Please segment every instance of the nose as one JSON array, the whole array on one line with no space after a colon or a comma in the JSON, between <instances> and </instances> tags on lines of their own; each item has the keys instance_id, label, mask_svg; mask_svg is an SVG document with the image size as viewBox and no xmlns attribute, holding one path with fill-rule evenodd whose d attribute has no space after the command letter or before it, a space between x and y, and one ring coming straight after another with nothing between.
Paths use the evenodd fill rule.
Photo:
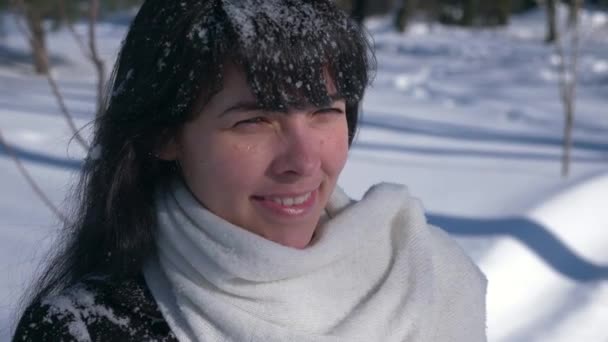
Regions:
<instances>
[{"instance_id":1,"label":"nose","mask_svg":"<svg viewBox=\"0 0 608 342\"><path fill-rule=\"evenodd\" d=\"M320 150L322 143L320 138L313 128L309 127L305 122L292 122L288 127L284 127L277 142L279 145L277 149L279 151L272 163L271 168L273 175L283 178L299 178L314 175L316 171L320 168L321 161L320 156Z\"/></svg>"}]
</instances>

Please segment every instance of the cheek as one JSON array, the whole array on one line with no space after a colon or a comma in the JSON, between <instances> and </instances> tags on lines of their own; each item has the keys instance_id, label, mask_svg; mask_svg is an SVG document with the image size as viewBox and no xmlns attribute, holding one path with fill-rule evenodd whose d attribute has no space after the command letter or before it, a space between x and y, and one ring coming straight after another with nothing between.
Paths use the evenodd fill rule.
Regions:
<instances>
[{"instance_id":1,"label":"cheek","mask_svg":"<svg viewBox=\"0 0 608 342\"><path fill-rule=\"evenodd\" d=\"M340 126L340 128L333 131L331 135L326 135L320 142L325 171L330 175L336 177L340 174L346 162L348 154L348 130L344 127Z\"/></svg>"},{"instance_id":2,"label":"cheek","mask_svg":"<svg viewBox=\"0 0 608 342\"><path fill-rule=\"evenodd\" d=\"M213 179L208 179L212 184L209 186L220 186L227 190L234 189L249 189L256 181L260 177L264 175L264 157L259 144L253 143L229 142L215 144L219 147L209 154L215 165L211 171L214 175Z\"/></svg>"},{"instance_id":3,"label":"cheek","mask_svg":"<svg viewBox=\"0 0 608 342\"><path fill-rule=\"evenodd\" d=\"M231 145L210 139L205 141L188 141L183 150L180 162L186 179L200 199L207 204L210 197L215 199L221 198L223 193L231 187L234 179L238 179L236 175L237 171L241 168L238 149Z\"/></svg>"}]
</instances>

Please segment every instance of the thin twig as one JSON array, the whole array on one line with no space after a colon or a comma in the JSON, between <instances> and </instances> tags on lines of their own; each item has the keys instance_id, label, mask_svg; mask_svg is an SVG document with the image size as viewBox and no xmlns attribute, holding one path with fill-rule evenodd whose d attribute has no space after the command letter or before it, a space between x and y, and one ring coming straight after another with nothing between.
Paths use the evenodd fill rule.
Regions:
<instances>
[{"instance_id":1,"label":"thin twig","mask_svg":"<svg viewBox=\"0 0 608 342\"><path fill-rule=\"evenodd\" d=\"M578 81L578 59L580 52L580 43L579 39L580 34L579 29L580 29L579 24L580 21L578 17L579 13L577 9L575 22L574 24L571 45L572 45L571 52L571 60L572 80L571 87L572 107L573 113L575 106L574 101L576 97L576 85ZM583 0L577 0L579 10L582 6Z\"/></svg>"},{"instance_id":2,"label":"thin twig","mask_svg":"<svg viewBox=\"0 0 608 342\"><path fill-rule=\"evenodd\" d=\"M562 42L562 36L560 33L556 38L555 44L555 48L557 53L559 57L558 72L559 77L558 78L558 82L560 94L560 98L565 106L568 94L567 90L568 86L568 78L567 71L566 58L563 47Z\"/></svg>"},{"instance_id":3,"label":"thin twig","mask_svg":"<svg viewBox=\"0 0 608 342\"><path fill-rule=\"evenodd\" d=\"M10 155L19 171L36 194L43 202L63 223L68 223L67 218L53 203L46 195L38 185L21 162L15 151L12 148L4 139L0 129L0 144L7 152Z\"/></svg>"},{"instance_id":4,"label":"thin twig","mask_svg":"<svg viewBox=\"0 0 608 342\"><path fill-rule=\"evenodd\" d=\"M80 35L76 31L73 24L68 15L64 0L58 0L60 13L68 29L85 57L90 60L94 66L97 73L97 95L96 112L99 116L104 100L105 72L105 66L104 61L100 58L97 47L96 38L96 25L99 8L99 0L92 0L89 2L88 21L88 47L85 43Z\"/></svg>"},{"instance_id":5,"label":"thin twig","mask_svg":"<svg viewBox=\"0 0 608 342\"><path fill-rule=\"evenodd\" d=\"M569 172L570 157L572 142L572 130L574 119L576 92L576 86L578 78L578 60L580 40L578 13L576 11L573 21L569 27L570 43L569 55L567 56L564 48L561 34L557 35L556 42L556 50L560 58L558 83L559 84L560 96L564 110L565 119L564 122L564 134L562 164L562 176L567 176Z\"/></svg>"},{"instance_id":6,"label":"thin twig","mask_svg":"<svg viewBox=\"0 0 608 342\"><path fill-rule=\"evenodd\" d=\"M97 115L101 114L102 106L104 102L105 68L104 63L100 57L97 49L95 28L96 26L97 17L99 10L99 0L91 0L89 6L89 42L90 58L96 69L98 78L97 87Z\"/></svg>"},{"instance_id":7,"label":"thin twig","mask_svg":"<svg viewBox=\"0 0 608 342\"><path fill-rule=\"evenodd\" d=\"M68 29L71 34L76 42L83 55L90 59L91 57L89 52L82 38L76 31L73 24L68 15L64 0L58 0L60 14Z\"/></svg>"},{"instance_id":8,"label":"thin twig","mask_svg":"<svg viewBox=\"0 0 608 342\"><path fill-rule=\"evenodd\" d=\"M71 116L65 103L64 99L54 78L47 74L47 80L50 86L52 91L56 98L59 106L70 128L74 132L74 136L79 143L85 150L89 151L89 145L79 132L79 130L76 126Z\"/></svg>"},{"instance_id":9,"label":"thin twig","mask_svg":"<svg viewBox=\"0 0 608 342\"><path fill-rule=\"evenodd\" d=\"M575 0L577 8L575 13L573 14L574 18L571 29L572 29L570 53L570 65L569 67L571 75L570 85L568 94L569 98L567 110L568 117L566 119L566 126L568 126L568 130L566 133L566 143L568 147L565 154L566 162L566 167L563 172L564 175L567 175L569 171L570 157L572 146L572 131L574 122L574 118L576 101L576 87L578 80L578 67L579 45L579 10L584 0Z\"/></svg>"}]
</instances>

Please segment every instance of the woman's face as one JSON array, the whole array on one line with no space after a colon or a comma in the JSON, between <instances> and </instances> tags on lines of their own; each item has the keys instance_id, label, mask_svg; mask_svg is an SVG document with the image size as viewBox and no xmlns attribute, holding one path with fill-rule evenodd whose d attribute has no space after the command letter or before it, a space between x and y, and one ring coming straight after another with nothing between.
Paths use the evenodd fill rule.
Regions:
<instances>
[{"instance_id":1,"label":"woman's face","mask_svg":"<svg viewBox=\"0 0 608 342\"><path fill-rule=\"evenodd\" d=\"M165 147L161 154L164 159L178 159L185 181L195 196L208 210L234 224L280 244L296 248L305 248L311 239L319 219L346 161L348 149L348 134L344 100L338 99L326 107L289 108L288 114L263 110L258 107L242 71L233 66L225 68L223 89L214 96L195 119L185 124L179 135ZM327 88L330 94L335 93L335 89L330 83Z\"/></svg>"}]
</instances>

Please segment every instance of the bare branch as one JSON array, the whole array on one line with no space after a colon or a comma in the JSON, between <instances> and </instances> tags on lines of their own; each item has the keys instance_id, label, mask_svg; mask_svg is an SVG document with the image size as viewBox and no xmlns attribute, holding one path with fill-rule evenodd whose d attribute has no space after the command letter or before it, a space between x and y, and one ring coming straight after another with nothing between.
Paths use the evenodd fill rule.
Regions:
<instances>
[{"instance_id":1,"label":"bare branch","mask_svg":"<svg viewBox=\"0 0 608 342\"><path fill-rule=\"evenodd\" d=\"M97 116L101 113L103 102L104 104L105 67L104 62L99 56L96 43L96 34L95 30L97 18L99 11L99 0L90 0L89 11L89 40L90 58L96 69L98 78L97 89Z\"/></svg>"},{"instance_id":2,"label":"bare branch","mask_svg":"<svg viewBox=\"0 0 608 342\"><path fill-rule=\"evenodd\" d=\"M57 84L50 71L48 71L44 74L56 99L58 105L70 128L74 134L74 136L79 143L86 151L90 148L87 142L81 135L79 130L76 126L66 104ZM15 15L15 19L17 26L21 33L36 45L40 46L42 44L34 38L25 25ZM18 11L25 15L27 8L23 0L13 0L13 2Z\"/></svg>"},{"instance_id":3,"label":"bare branch","mask_svg":"<svg viewBox=\"0 0 608 342\"><path fill-rule=\"evenodd\" d=\"M19 16L14 16L14 18L17 28L24 37L33 44L37 44L37 43L33 36L26 27L19 19ZM27 12L27 8L23 0L12 0L11 2L17 13L21 13L21 17L24 18Z\"/></svg>"},{"instance_id":4,"label":"bare branch","mask_svg":"<svg viewBox=\"0 0 608 342\"><path fill-rule=\"evenodd\" d=\"M76 31L72 22L67 14L67 10L65 4L65 0L58 0L61 15L69 30L83 54L88 59L89 59L95 68L97 75L97 93L96 112L99 116L104 102L105 73L105 63L100 57L98 52L96 40L96 26L99 9L99 0L90 0L88 14L88 47L85 43L80 35Z\"/></svg>"},{"instance_id":5,"label":"bare branch","mask_svg":"<svg viewBox=\"0 0 608 342\"><path fill-rule=\"evenodd\" d=\"M67 13L66 5L64 0L58 0L59 10L62 20L66 25L68 29L73 37L82 53L88 58L91 58L90 54L82 38L76 31L72 22L69 17Z\"/></svg>"},{"instance_id":6,"label":"bare branch","mask_svg":"<svg viewBox=\"0 0 608 342\"><path fill-rule=\"evenodd\" d=\"M1 130L0 131L0 144L7 152L11 157L15 163L19 171L25 179L29 185L36 194L49 209L64 223L68 222L67 218L53 203L46 195L31 176L27 170L21 162L14 150L6 142L3 137Z\"/></svg>"},{"instance_id":7,"label":"bare branch","mask_svg":"<svg viewBox=\"0 0 608 342\"><path fill-rule=\"evenodd\" d=\"M66 105L63 97L56 82L52 76L47 72L47 80L55 97L63 115L65 118L68 125L74 134L74 136L79 143L85 150L89 150L89 144L82 136L79 132L79 130L73 120Z\"/></svg>"},{"instance_id":8,"label":"bare branch","mask_svg":"<svg viewBox=\"0 0 608 342\"><path fill-rule=\"evenodd\" d=\"M546 33L545 42L550 43L554 42L557 38L556 11L556 0L545 0L546 14Z\"/></svg>"}]
</instances>

